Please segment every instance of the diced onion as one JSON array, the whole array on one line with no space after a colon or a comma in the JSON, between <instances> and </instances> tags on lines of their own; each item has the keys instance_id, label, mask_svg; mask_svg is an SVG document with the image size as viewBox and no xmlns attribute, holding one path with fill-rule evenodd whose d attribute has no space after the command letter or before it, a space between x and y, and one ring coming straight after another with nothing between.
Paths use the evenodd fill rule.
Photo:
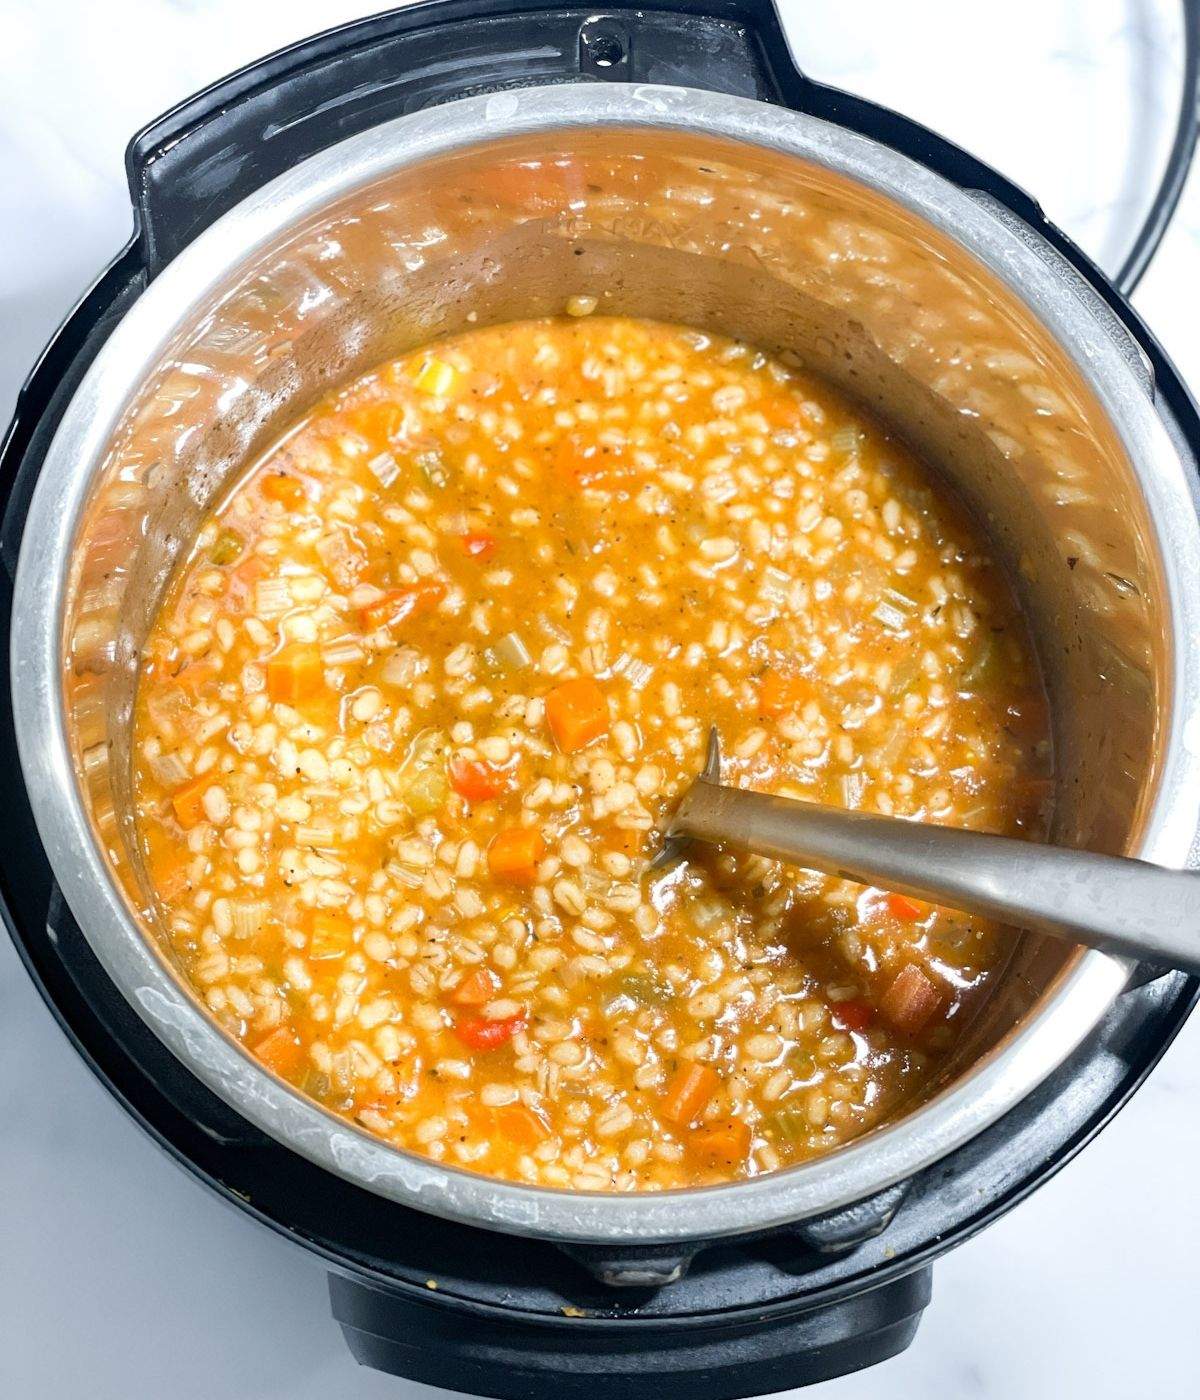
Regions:
<instances>
[{"instance_id":1,"label":"diced onion","mask_svg":"<svg viewBox=\"0 0 1200 1400\"><path fill-rule=\"evenodd\" d=\"M168 753L153 756L148 760L148 764L156 779L165 787L171 789L179 787L189 779L191 773L179 754L173 751Z\"/></svg>"},{"instance_id":2,"label":"diced onion","mask_svg":"<svg viewBox=\"0 0 1200 1400\"><path fill-rule=\"evenodd\" d=\"M295 838L298 845L321 849L330 849L336 845L336 838L332 826L325 824L307 824L297 826L295 830Z\"/></svg>"},{"instance_id":3,"label":"diced onion","mask_svg":"<svg viewBox=\"0 0 1200 1400\"><path fill-rule=\"evenodd\" d=\"M391 653L384 662L380 672L381 680L386 684L398 687L407 687L415 681L422 669L422 660L420 654L413 647L400 647Z\"/></svg>"},{"instance_id":4,"label":"diced onion","mask_svg":"<svg viewBox=\"0 0 1200 1400\"><path fill-rule=\"evenodd\" d=\"M790 575L770 565L763 571L762 582L759 592L764 601L775 607L783 606L787 598L791 582Z\"/></svg>"},{"instance_id":5,"label":"diced onion","mask_svg":"<svg viewBox=\"0 0 1200 1400\"><path fill-rule=\"evenodd\" d=\"M396 860L391 860L386 864L385 869L388 874L399 883L408 888L414 889L418 888L424 883L425 875L424 871L403 864Z\"/></svg>"},{"instance_id":6,"label":"diced onion","mask_svg":"<svg viewBox=\"0 0 1200 1400\"><path fill-rule=\"evenodd\" d=\"M920 668L920 659L916 656L910 655L903 658L893 669L887 695L893 700L901 698L909 690L919 674Z\"/></svg>"},{"instance_id":7,"label":"diced onion","mask_svg":"<svg viewBox=\"0 0 1200 1400\"><path fill-rule=\"evenodd\" d=\"M391 453L385 451L380 453L368 462L368 468L384 488L389 487L395 480L399 473L399 467Z\"/></svg>"},{"instance_id":8,"label":"diced onion","mask_svg":"<svg viewBox=\"0 0 1200 1400\"><path fill-rule=\"evenodd\" d=\"M843 775L841 782L841 793L843 806L849 810L856 810L860 803L866 787L866 775L861 772L854 772Z\"/></svg>"},{"instance_id":9,"label":"diced onion","mask_svg":"<svg viewBox=\"0 0 1200 1400\"><path fill-rule=\"evenodd\" d=\"M292 608L292 601L289 584L286 578L275 577L259 580L255 591L255 612L262 617L278 617Z\"/></svg>"},{"instance_id":10,"label":"diced onion","mask_svg":"<svg viewBox=\"0 0 1200 1400\"><path fill-rule=\"evenodd\" d=\"M903 716L894 722L881 745L874 752L874 761L877 766L884 769L891 769L907 744L909 733L908 721Z\"/></svg>"},{"instance_id":11,"label":"diced onion","mask_svg":"<svg viewBox=\"0 0 1200 1400\"><path fill-rule=\"evenodd\" d=\"M919 605L917 600L894 588L886 588L884 592L884 599L893 606L903 613L911 615L918 611Z\"/></svg>"},{"instance_id":12,"label":"diced onion","mask_svg":"<svg viewBox=\"0 0 1200 1400\"><path fill-rule=\"evenodd\" d=\"M891 631L904 631L908 620L905 613L887 601L880 601L870 615L884 627Z\"/></svg>"},{"instance_id":13,"label":"diced onion","mask_svg":"<svg viewBox=\"0 0 1200 1400\"><path fill-rule=\"evenodd\" d=\"M626 679L634 690L640 691L648 684L654 673L654 667L642 660L634 658L630 663L626 671Z\"/></svg>"},{"instance_id":14,"label":"diced onion","mask_svg":"<svg viewBox=\"0 0 1200 1400\"><path fill-rule=\"evenodd\" d=\"M834 450L843 454L857 454L860 442L860 436L858 430L852 426L838 430L831 436L830 443Z\"/></svg>"},{"instance_id":15,"label":"diced onion","mask_svg":"<svg viewBox=\"0 0 1200 1400\"><path fill-rule=\"evenodd\" d=\"M706 931L716 926L727 911L726 907L722 901L714 899L703 899L692 902L689 907L689 912L693 923L702 931Z\"/></svg>"},{"instance_id":16,"label":"diced onion","mask_svg":"<svg viewBox=\"0 0 1200 1400\"><path fill-rule=\"evenodd\" d=\"M267 912L265 903L259 901L237 900L231 903L230 908L233 926L233 935L237 938L249 938L258 932L264 921Z\"/></svg>"},{"instance_id":17,"label":"diced onion","mask_svg":"<svg viewBox=\"0 0 1200 1400\"><path fill-rule=\"evenodd\" d=\"M571 642L570 634L551 619L543 615L537 619L537 625L551 640L568 646Z\"/></svg>"},{"instance_id":18,"label":"diced onion","mask_svg":"<svg viewBox=\"0 0 1200 1400\"><path fill-rule=\"evenodd\" d=\"M360 637L355 636L343 636L325 644L322 648L322 662L327 667L340 667L354 665L363 660L365 655Z\"/></svg>"}]
</instances>

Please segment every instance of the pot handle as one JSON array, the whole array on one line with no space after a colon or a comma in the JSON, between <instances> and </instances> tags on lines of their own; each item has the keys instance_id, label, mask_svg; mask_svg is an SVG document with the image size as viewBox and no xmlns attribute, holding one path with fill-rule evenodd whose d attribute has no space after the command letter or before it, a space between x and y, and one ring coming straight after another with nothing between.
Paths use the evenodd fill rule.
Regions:
<instances>
[{"instance_id":1,"label":"pot handle","mask_svg":"<svg viewBox=\"0 0 1200 1400\"><path fill-rule=\"evenodd\" d=\"M788 107L850 126L929 161L966 188L985 188L1040 222L1040 213L1032 201L943 138L872 104L807 80L794 64L773 0L672 0L662 8L641 9L636 0L621 0L601 8L553 0L426 0L334 29L270 55L196 94L139 132L127 148L126 161L140 255L151 279L208 225L251 192L328 146L395 117L462 97L524 86L580 81L643 82L701 88Z\"/></svg>"}]
</instances>

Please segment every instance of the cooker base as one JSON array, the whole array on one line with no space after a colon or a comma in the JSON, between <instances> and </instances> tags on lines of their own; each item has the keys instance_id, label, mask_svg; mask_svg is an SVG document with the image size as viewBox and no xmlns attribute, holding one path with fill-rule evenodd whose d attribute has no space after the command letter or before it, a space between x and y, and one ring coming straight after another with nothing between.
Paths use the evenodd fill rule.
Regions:
<instances>
[{"instance_id":1,"label":"cooker base","mask_svg":"<svg viewBox=\"0 0 1200 1400\"><path fill-rule=\"evenodd\" d=\"M354 1357L363 1365L441 1388L505 1400L596 1400L640 1400L651 1390L661 1400L731 1400L809 1385L874 1365L908 1348L931 1294L931 1269L922 1268L880 1287L820 1307L790 1312L776 1319L684 1316L638 1321L627 1313L612 1328L574 1328L569 1319L532 1325L451 1312L335 1274L328 1276L332 1308Z\"/></svg>"}]
</instances>

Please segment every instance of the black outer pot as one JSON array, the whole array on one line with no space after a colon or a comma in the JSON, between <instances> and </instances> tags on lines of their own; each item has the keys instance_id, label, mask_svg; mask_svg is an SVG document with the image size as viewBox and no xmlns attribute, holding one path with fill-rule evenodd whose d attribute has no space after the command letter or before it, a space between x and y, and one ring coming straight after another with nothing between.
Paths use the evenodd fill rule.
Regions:
<instances>
[{"instance_id":1,"label":"black outer pot","mask_svg":"<svg viewBox=\"0 0 1200 1400\"><path fill-rule=\"evenodd\" d=\"M1178 974L1135 979L1088 1042L1017 1109L943 1162L869 1202L771 1235L722 1241L696 1251L611 1252L487 1234L387 1203L299 1159L249 1125L193 1078L132 1012L102 971L54 884L19 779L0 808L0 893L6 923L33 981L73 1044L128 1112L183 1165L231 1203L329 1261L332 1307L355 1356L365 1364L446 1388L503 1397L672 1397L717 1400L804 1385L871 1365L906 1348L930 1296L930 1262L1004 1213L1072 1157L1127 1100L1167 1048L1197 999L1197 982ZM115 324L161 268L209 223L265 181L337 140L421 107L504 87L574 81L649 81L712 89L802 110L891 146L964 188L985 190L1035 229L1078 269L1125 323L1152 363L1158 391L1195 452L1200 453L1200 419L1173 367L1125 301L1026 195L951 143L896 114L805 79L793 66L771 0L677 0L668 7L591 9L536 0L432 0L320 35L246 68L179 106L134 138L127 155L136 233L52 338L24 387L0 454L0 638L8 649L14 574L29 498L61 409ZM680 1278L659 1288L613 1288L602 1281L614 1270ZM0 757L19 775L8 687L0 711Z\"/></svg>"}]
</instances>

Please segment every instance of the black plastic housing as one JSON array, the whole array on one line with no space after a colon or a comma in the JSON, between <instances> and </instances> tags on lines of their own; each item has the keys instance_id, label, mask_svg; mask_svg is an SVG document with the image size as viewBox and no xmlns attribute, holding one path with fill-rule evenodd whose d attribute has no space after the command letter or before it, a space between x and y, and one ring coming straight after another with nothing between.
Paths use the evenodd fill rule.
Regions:
<instances>
[{"instance_id":1,"label":"black plastic housing","mask_svg":"<svg viewBox=\"0 0 1200 1400\"><path fill-rule=\"evenodd\" d=\"M1003 1213L1072 1157L1122 1105L1157 1061L1193 1006L1197 984L1178 974L1146 981L1126 992L1088 1043L1016 1110L951 1157L890 1192L834 1217L702 1248L642 1252L573 1248L470 1230L383 1201L293 1156L230 1110L176 1061L119 996L94 957L52 880L23 789L15 782L0 810L0 896L15 945L52 1012L99 1078L159 1143L232 1204L329 1260L332 1307L355 1356L366 1364L448 1388L498 1396L615 1400L648 1394L714 1400L799 1386L874 1364L908 1345L930 1293L930 1261ZM651 7L562 5L533 0L431 0L319 35L256 63L181 104L135 137L126 158L135 213L135 237L73 311L31 372L0 454L0 639L8 643L14 573L28 502L59 413L112 328L159 270L213 220L266 181L337 140L419 107L509 86L580 81L666 82L730 92L811 113L891 146L964 188L986 190L1047 239L1115 309L1153 364L1158 394L1195 451L1200 452L1200 420L1175 370L1127 304L1025 194L952 144L896 114L809 81L795 68L770 0L703 0ZM19 774L8 686L0 714L0 760ZM680 1276L662 1287L612 1287L604 1279L640 1270L644 1278Z\"/></svg>"}]
</instances>

